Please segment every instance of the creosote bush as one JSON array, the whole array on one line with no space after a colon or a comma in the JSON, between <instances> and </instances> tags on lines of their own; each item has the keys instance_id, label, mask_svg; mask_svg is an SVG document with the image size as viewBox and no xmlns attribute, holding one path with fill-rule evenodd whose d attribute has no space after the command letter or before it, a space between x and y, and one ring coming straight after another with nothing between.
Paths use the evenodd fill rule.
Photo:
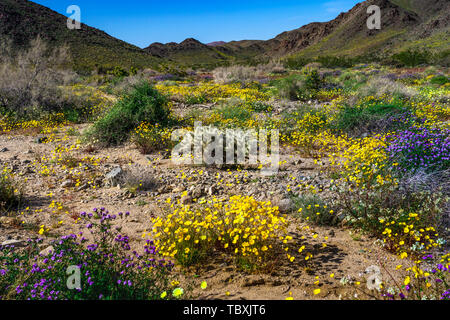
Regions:
<instances>
[{"instance_id":1,"label":"creosote bush","mask_svg":"<svg viewBox=\"0 0 450 320\"><path fill-rule=\"evenodd\" d=\"M167 99L148 83L144 81L132 87L131 91L123 96L106 114L95 123L89 135L93 138L97 139L100 143L104 143L108 145L117 145L126 141L129 137L133 130L137 128L143 121L153 125L157 124L163 127L169 125L171 120L170 115L170 109L168 106Z\"/></svg>"}]
</instances>

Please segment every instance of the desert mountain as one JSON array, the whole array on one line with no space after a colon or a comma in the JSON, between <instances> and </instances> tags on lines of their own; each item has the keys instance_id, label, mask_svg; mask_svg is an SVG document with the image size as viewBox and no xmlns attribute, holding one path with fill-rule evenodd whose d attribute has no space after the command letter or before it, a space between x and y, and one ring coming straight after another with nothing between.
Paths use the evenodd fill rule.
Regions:
<instances>
[{"instance_id":1,"label":"desert mountain","mask_svg":"<svg viewBox=\"0 0 450 320\"><path fill-rule=\"evenodd\" d=\"M28 44L30 40L39 36L48 42L55 45L67 44L70 48L75 68L93 70L96 66L109 67L121 66L128 69L132 66L138 67L155 66L159 63L160 59L149 54L137 47L115 38L98 29L82 24L80 31L67 29L67 17L45 7L27 0L0 0L0 38L11 38L17 48L22 48Z\"/></svg>"},{"instance_id":2,"label":"desert mountain","mask_svg":"<svg viewBox=\"0 0 450 320\"><path fill-rule=\"evenodd\" d=\"M204 45L193 39L187 39L197 44L193 46L186 46L185 43L153 44L144 50L152 53L158 50L164 57L173 59L181 63L185 62L194 63L195 57L203 57L198 60L207 63L220 62L225 60L238 61L255 60L292 55L299 55L307 57L316 57L322 55L340 55L357 56L371 53L392 52L415 45L432 46L437 49L448 50L450 11L450 0L368 0L358 4L348 12L341 13L332 21L321 23L311 23L295 30L284 32L274 38L267 41L254 40L234 41L226 43L218 41L210 45ZM381 7L381 30L369 30L366 23L368 16L367 9L372 4Z\"/></svg>"},{"instance_id":3,"label":"desert mountain","mask_svg":"<svg viewBox=\"0 0 450 320\"><path fill-rule=\"evenodd\" d=\"M39 35L53 45L69 44L76 69L81 70L91 70L101 67L109 68L120 66L125 68L136 67L156 67L162 63L167 63L195 67L212 68L216 66L232 63L266 61L273 58L292 57L301 57L310 58L327 55L352 57L373 54L394 53L404 49L424 47L431 48L448 56L449 50L449 42L450 0L368 0L360 3L347 12L340 13L333 21L311 23L295 30L284 32L272 39L266 41L258 40L249 40L225 42L221 41L205 44L191 38L179 43L153 43L149 47L142 49L115 38L98 29L82 24L81 30L69 30L66 26L67 17L45 7L26 0L0 0L0 38L12 38L17 48L22 48L32 39ZM381 30L368 30L366 23L368 17L367 8L374 3L381 8L382 25Z\"/></svg>"}]
</instances>

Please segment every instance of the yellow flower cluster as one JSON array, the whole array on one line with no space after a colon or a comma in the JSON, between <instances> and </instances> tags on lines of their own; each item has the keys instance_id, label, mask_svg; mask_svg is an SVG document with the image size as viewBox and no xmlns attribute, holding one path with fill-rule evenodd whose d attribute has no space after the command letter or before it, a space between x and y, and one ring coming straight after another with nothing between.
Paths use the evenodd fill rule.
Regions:
<instances>
[{"instance_id":1,"label":"yellow flower cluster","mask_svg":"<svg viewBox=\"0 0 450 320\"><path fill-rule=\"evenodd\" d=\"M349 139L347 147L341 151L331 156L331 164L336 165L341 169L340 173L343 178L348 181L355 184L355 186L364 188L374 184L383 185L388 182L392 182L393 180L392 176L383 169L385 169L387 156L384 149L386 146L385 136L379 136L377 137L369 137L358 139Z\"/></svg>"},{"instance_id":2,"label":"yellow flower cluster","mask_svg":"<svg viewBox=\"0 0 450 320\"><path fill-rule=\"evenodd\" d=\"M133 142L135 143L142 153L146 154L164 148L168 149L172 145L171 137L173 129L169 128L163 128L157 124L153 125L146 122L143 122L136 128L133 137Z\"/></svg>"},{"instance_id":3,"label":"yellow flower cluster","mask_svg":"<svg viewBox=\"0 0 450 320\"><path fill-rule=\"evenodd\" d=\"M207 101L214 102L233 97L238 98L246 102L268 101L270 97L267 93L262 92L254 88L244 88L239 84L217 84L206 82L193 85L182 83L178 83L175 85L170 85L158 84L155 86L161 93L175 97L190 98L202 98Z\"/></svg>"},{"instance_id":4,"label":"yellow flower cluster","mask_svg":"<svg viewBox=\"0 0 450 320\"><path fill-rule=\"evenodd\" d=\"M382 233L382 239L388 250L405 253L406 252L411 252L416 251L425 252L440 245L436 242L438 235L434 227L430 226L423 226L423 221L421 221L420 216L416 213L409 213L408 218L406 219L388 219L386 220L382 219L378 222L384 227L384 231Z\"/></svg>"},{"instance_id":5,"label":"yellow flower cluster","mask_svg":"<svg viewBox=\"0 0 450 320\"><path fill-rule=\"evenodd\" d=\"M194 209L189 206L181 206L165 218L157 218L153 220L153 234L157 246L163 255L177 260L180 264L185 265L193 264L207 257L214 249L221 252L225 252L233 256L239 261L246 261L246 264L262 266L273 253L277 249L288 243L292 239L287 232L288 223L285 217L280 214L277 207L272 206L270 202L261 202L247 196L232 196L227 203L213 198L209 205L202 209Z\"/></svg>"},{"instance_id":6,"label":"yellow flower cluster","mask_svg":"<svg viewBox=\"0 0 450 320\"><path fill-rule=\"evenodd\" d=\"M4 116L0 118L0 129L2 133L9 133L15 131L24 132L22 133L32 132L32 133L36 132L46 134L50 134L67 125L64 114L60 113L57 113L39 120L18 120L10 118Z\"/></svg>"},{"instance_id":7,"label":"yellow flower cluster","mask_svg":"<svg viewBox=\"0 0 450 320\"><path fill-rule=\"evenodd\" d=\"M450 107L448 104L438 103L433 103L417 102L419 103L412 102L411 105L415 112L415 115L420 118L425 120L424 125L428 127L440 127L443 129L450 128L449 119L450 121Z\"/></svg>"}]
</instances>

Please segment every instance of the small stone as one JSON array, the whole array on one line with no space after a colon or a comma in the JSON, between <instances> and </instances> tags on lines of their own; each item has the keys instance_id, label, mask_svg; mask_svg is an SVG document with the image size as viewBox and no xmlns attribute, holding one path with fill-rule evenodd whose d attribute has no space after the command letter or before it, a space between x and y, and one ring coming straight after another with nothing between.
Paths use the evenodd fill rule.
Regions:
<instances>
[{"instance_id":1,"label":"small stone","mask_svg":"<svg viewBox=\"0 0 450 320\"><path fill-rule=\"evenodd\" d=\"M185 188L179 186L179 187L174 188L172 191L174 193L179 193L185 191Z\"/></svg>"},{"instance_id":2,"label":"small stone","mask_svg":"<svg viewBox=\"0 0 450 320\"><path fill-rule=\"evenodd\" d=\"M54 247L52 246L50 246L40 252L39 254L42 256L47 256L51 254L53 251L54 253Z\"/></svg>"},{"instance_id":3,"label":"small stone","mask_svg":"<svg viewBox=\"0 0 450 320\"><path fill-rule=\"evenodd\" d=\"M282 213L287 213L293 210L293 201L290 199L286 198L281 200L277 203L279 210Z\"/></svg>"},{"instance_id":4,"label":"small stone","mask_svg":"<svg viewBox=\"0 0 450 320\"><path fill-rule=\"evenodd\" d=\"M9 151L9 149L5 147L4 149L3 147L0 151L0 152L4 153L2 152L5 152Z\"/></svg>"},{"instance_id":5,"label":"small stone","mask_svg":"<svg viewBox=\"0 0 450 320\"><path fill-rule=\"evenodd\" d=\"M61 185L61 188L68 188L72 186L73 184L74 183L70 180L68 180L64 181Z\"/></svg>"},{"instance_id":6,"label":"small stone","mask_svg":"<svg viewBox=\"0 0 450 320\"><path fill-rule=\"evenodd\" d=\"M88 188L88 184L84 184L78 188L77 191L82 191Z\"/></svg>"},{"instance_id":7,"label":"small stone","mask_svg":"<svg viewBox=\"0 0 450 320\"><path fill-rule=\"evenodd\" d=\"M21 240L17 240L11 239L13 240L7 240L3 242L2 241L2 246L10 246L19 247L23 247L25 246L25 242Z\"/></svg>"},{"instance_id":8,"label":"small stone","mask_svg":"<svg viewBox=\"0 0 450 320\"><path fill-rule=\"evenodd\" d=\"M212 186L207 189L207 194L210 196L214 195L215 191L215 188Z\"/></svg>"},{"instance_id":9,"label":"small stone","mask_svg":"<svg viewBox=\"0 0 450 320\"><path fill-rule=\"evenodd\" d=\"M8 224L12 223L14 219L10 217L3 216L1 217L0 218L0 224Z\"/></svg>"},{"instance_id":10,"label":"small stone","mask_svg":"<svg viewBox=\"0 0 450 320\"><path fill-rule=\"evenodd\" d=\"M182 204L185 205L189 204L193 202L193 198L191 196L185 195L187 196L183 196L180 201L181 201Z\"/></svg>"},{"instance_id":11,"label":"small stone","mask_svg":"<svg viewBox=\"0 0 450 320\"><path fill-rule=\"evenodd\" d=\"M192 192L192 197L196 198L200 198L202 195L203 194L202 189L201 187L199 187L195 188Z\"/></svg>"},{"instance_id":12,"label":"small stone","mask_svg":"<svg viewBox=\"0 0 450 320\"><path fill-rule=\"evenodd\" d=\"M265 284L265 280L262 278L258 278L260 279L248 279L244 282L243 287L251 287L256 286L263 285Z\"/></svg>"}]
</instances>

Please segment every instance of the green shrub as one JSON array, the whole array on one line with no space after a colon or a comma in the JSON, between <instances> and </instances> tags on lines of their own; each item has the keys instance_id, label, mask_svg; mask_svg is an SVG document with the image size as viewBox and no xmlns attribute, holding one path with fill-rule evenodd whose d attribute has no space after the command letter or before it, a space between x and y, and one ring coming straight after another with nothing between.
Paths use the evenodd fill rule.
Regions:
<instances>
[{"instance_id":1,"label":"green shrub","mask_svg":"<svg viewBox=\"0 0 450 320\"><path fill-rule=\"evenodd\" d=\"M128 70L127 72L123 67L117 66L113 69L111 70L106 73L116 76L115 77L121 78L129 76Z\"/></svg>"},{"instance_id":2,"label":"green shrub","mask_svg":"<svg viewBox=\"0 0 450 320\"><path fill-rule=\"evenodd\" d=\"M227 120L232 120L240 122L244 122L252 118L252 112L249 110L245 108L240 105L227 105L217 110L216 113L219 114L222 119Z\"/></svg>"},{"instance_id":3,"label":"green shrub","mask_svg":"<svg viewBox=\"0 0 450 320\"><path fill-rule=\"evenodd\" d=\"M294 74L284 78L277 80L273 81L272 84L275 88L277 96L283 99L287 99L292 101L299 100L299 96L298 95L302 84L303 76Z\"/></svg>"},{"instance_id":4,"label":"green shrub","mask_svg":"<svg viewBox=\"0 0 450 320\"><path fill-rule=\"evenodd\" d=\"M144 81L132 87L131 92L126 94L101 118L95 123L89 135L99 141L108 145L116 145L125 142L129 137L131 131L139 126L142 122L146 122L150 124L158 124L163 127L168 125L171 121L170 114L170 110L167 104L167 99L162 95L147 82Z\"/></svg>"},{"instance_id":5,"label":"green shrub","mask_svg":"<svg viewBox=\"0 0 450 320\"><path fill-rule=\"evenodd\" d=\"M443 75L438 75L440 76L436 76L431 79L430 83L438 85L444 85L450 82L449 78Z\"/></svg>"},{"instance_id":6,"label":"green shrub","mask_svg":"<svg viewBox=\"0 0 450 320\"><path fill-rule=\"evenodd\" d=\"M21 203L22 195L20 189L16 186L16 182L13 179L9 171L5 167L0 174L0 211L6 211L14 207L16 207Z\"/></svg>"},{"instance_id":7,"label":"green shrub","mask_svg":"<svg viewBox=\"0 0 450 320\"><path fill-rule=\"evenodd\" d=\"M272 106L268 104L262 102L256 101L258 102L249 102L248 105L251 110L258 113L268 113L272 111Z\"/></svg>"},{"instance_id":8,"label":"green shrub","mask_svg":"<svg viewBox=\"0 0 450 320\"><path fill-rule=\"evenodd\" d=\"M282 79L276 80L271 83L275 88L276 93L280 98L287 99L292 101L299 100L304 101L317 98L317 94L322 87L326 84L319 74L317 70L313 70L307 69L303 75L294 74Z\"/></svg>"},{"instance_id":9,"label":"green shrub","mask_svg":"<svg viewBox=\"0 0 450 320\"><path fill-rule=\"evenodd\" d=\"M414 67L422 64L426 64L430 62L430 58L431 54L426 50L414 50L410 49L399 53L392 56L393 61L397 63L398 65L403 66Z\"/></svg>"},{"instance_id":10,"label":"green shrub","mask_svg":"<svg viewBox=\"0 0 450 320\"><path fill-rule=\"evenodd\" d=\"M328 206L321 198L315 195L300 195L293 198L294 205L297 211L304 220L308 221L313 222L319 225L335 225L338 221L333 209Z\"/></svg>"},{"instance_id":11,"label":"green shrub","mask_svg":"<svg viewBox=\"0 0 450 320\"><path fill-rule=\"evenodd\" d=\"M304 82L304 88L311 91L316 90L318 90L323 86L324 82L322 78L320 76L317 70L313 70L307 72L306 78Z\"/></svg>"},{"instance_id":12,"label":"green shrub","mask_svg":"<svg viewBox=\"0 0 450 320\"><path fill-rule=\"evenodd\" d=\"M340 187L335 205L342 214L346 223L376 237L382 238L382 234L385 229L385 225L380 224L380 220L387 219L391 221L403 221L412 213L417 214L416 225L438 229L439 220L445 207L446 198L442 193L426 191L417 192L407 189L402 189L392 183L387 183L382 186L377 188L363 189L355 188L345 184Z\"/></svg>"},{"instance_id":13,"label":"green shrub","mask_svg":"<svg viewBox=\"0 0 450 320\"><path fill-rule=\"evenodd\" d=\"M300 70L310 62L311 61L305 58L292 56L293 57L288 57L284 62L284 66L287 68L294 70Z\"/></svg>"},{"instance_id":14,"label":"green shrub","mask_svg":"<svg viewBox=\"0 0 450 320\"><path fill-rule=\"evenodd\" d=\"M335 120L330 124L333 131L349 134L353 136L358 136L365 133L368 134L387 132L389 130L402 128L411 124L414 118L406 109L399 105L395 104L379 104L375 104L350 106L348 105L341 109L337 115Z\"/></svg>"}]
</instances>

